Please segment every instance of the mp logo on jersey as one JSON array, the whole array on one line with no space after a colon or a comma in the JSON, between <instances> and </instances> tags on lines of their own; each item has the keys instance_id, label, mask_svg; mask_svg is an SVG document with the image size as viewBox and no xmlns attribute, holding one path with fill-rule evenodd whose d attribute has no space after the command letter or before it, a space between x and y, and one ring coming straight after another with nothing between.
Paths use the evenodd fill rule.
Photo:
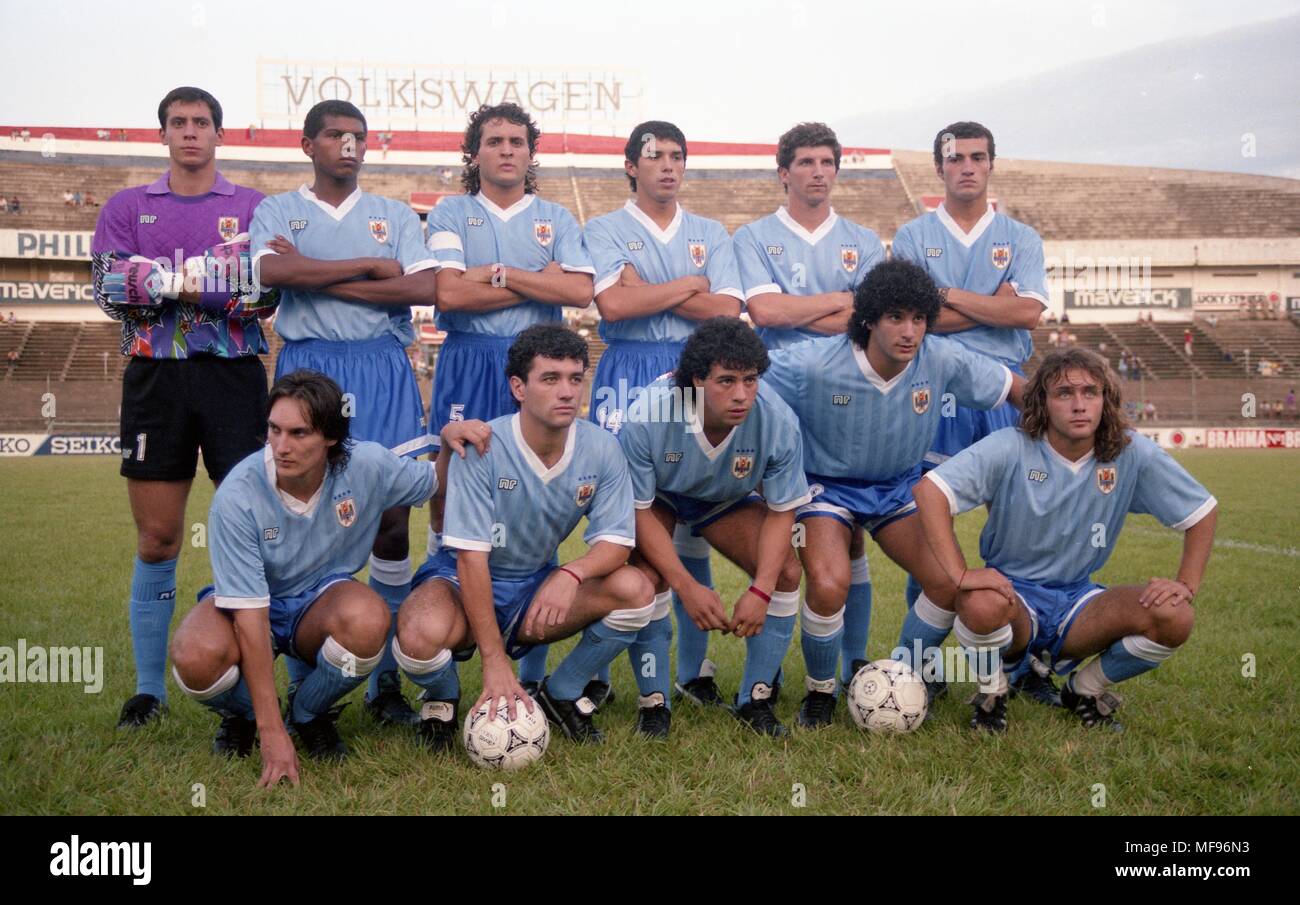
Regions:
<instances>
[{"instance_id":1,"label":"mp logo on jersey","mask_svg":"<svg viewBox=\"0 0 1300 905\"><path fill-rule=\"evenodd\" d=\"M233 241L239 232L239 219L235 216L221 216L218 222L218 233L226 243Z\"/></svg>"},{"instance_id":2,"label":"mp logo on jersey","mask_svg":"<svg viewBox=\"0 0 1300 905\"><path fill-rule=\"evenodd\" d=\"M919 415L924 414L928 409L930 404L931 398L930 388L928 386L919 388L913 390L912 395L912 406L915 413Z\"/></svg>"},{"instance_id":3,"label":"mp logo on jersey","mask_svg":"<svg viewBox=\"0 0 1300 905\"><path fill-rule=\"evenodd\" d=\"M688 243L688 250L692 263L698 268L704 268L707 258L707 249L706 244L702 241L690 240Z\"/></svg>"},{"instance_id":4,"label":"mp logo on jersey","mask_svg":"<svg viewBox=\"0 0 1300 905\"><path fill-rule=\"evenodd\" d=\"M783 255L784 251L783 245L777 244L766 246L766 253L770 256L779 256Z\"/></svg>"},{"instance_id":5,"label":"mp logo on jersey","mask_svg":"<svg viewBox=\"0 0 1300 905\"><path fill-rule=\"evenodd\" d=\"M943 247L927 247L925 250L925 256L928 258L938 258L942 257L943 251Z\"/></svg>"},{"instance_id":6,"label":"mp logo on jersey","mask_svg":"<svg viewBox=\"0 0 1300 905\"><path fill-rule=\"evenodd\" d=\"M1115 489L1117 481L1117 469L1113 466L1103 466L1096 469L1096 480L1098 488L1103 494L1109 494Z\"/></svg>"},{"instance_id":7,"label":"mp logo on jersey","mask_svg":"<svg viewBox=\"0 0 1300 905\"><path fill-rule=\"evenodd\" d=\"M841 246L841 259L842 265L847 272L851 273L855 272L858 266L859 258L858 250L856 246Z\"/></svg>"},{"instance_id":8,"label":"mp logo on jersey","mask_svg":"<svg viewBox=\"0 0 1300 905\"><path fill-rule=\"evenodd\" d=\"M1009 265L1011 261L1011 249L1009 244L1003 243L993 245L991 252L991 261L994 267L1000 270L1005 270Z\"/></svg>"},{"instance_id":9,"label":"mp logo on jersey","mask_svg":"<svg viewBox=\"0 0 1300 905\"><path fill-rule=\"evenodd\" d=\"M734 456L732 461L731 472L734 478L739 479L744 479L750 475L754 464L754 456L752 452L748 451L739 452Z\"/></svg>"},{"instance_id":10,"label":"mp logo on jersey","mask_svg":"<svg viewBox=\"0 0 1300 905\"><path fill-rule=\"evenodd\" d=\"M597 482L594 476L579 478L575 494L575 504L580 508L586 506L594 496L597 488Z\"/></svg>"},{"instance_id":11,"label":"mp logo on jersey","mask_svg":"<svg viewBox=\"0 0 1300 905\"><path fill-rule=\"evenodd\" d=\"M534 231L535 237L539 244L544 247L550 246L553 240L553 228L551 219L534 219Z\"/></svg>"},{"instance_id":12,"label":"mp logo on jersey","mask_svg":"<svg viewBox=\"0 0 1300 905\"><path fill-rule=\"evenodd\" d=\"M1030 469L1027 476L1029 481L1037 483L1042 483L1048 478L1048 473L1045 471L1037 469Z\"/></svg>"},{"instance_id":13,"label":"mp logo on jersey","mask_svg":"<svg viewBox=\"0 0 1300 905\"><path fill-rule=\"evenodd\" d=\"M372 237L380 244L386 244L389 237L389 227L387 218L370 218L369 222L369 226Z\"/></svg>"},{"instance_id":14,"label":"mp logo on jersey","mask_svg":"<svg viewBox=\"0 0 1300 905\"><path fill-rule=\"evenodd\" d=\"M337 519L340 525L345 528L351 527L356 522L356 511L354 501L350 496L337 502L335 506Z\"/></svg>"},{"instance_id":15,"label":"mp logo on jersey","mask_svg":"<svg viewBox=\"0 0 1300 905\"><path fill-rule=\"evenodd\" d=\"M683 456L683 452L665 452L664 459L665 463L672 464L677 464L681 462Z\"/></svg>"},{"instance_id":16,"label":"mp logo on jersey","mask_svg":"<svg viewBox=\"0 0 1300 905\"><path fill-rule=\"evenodd\" d=\"M307 219L293 219L289 220L290 231L300 231L306 229L308 225Z\"/></svg>"},{"instance_id":17,"label":"mp logo on jersey","mask_svg":"<svg viewBox=\"0 0 1300 905\"><path fill-rule=\"evenodd\" d=\"M832 405L839 406L848 406L851 400L851 394L832 394Z\"/></svg>"},{"instance_id":18,"label":"mp logo on jersey","mask_svg":"<svg viewBox=\"0 0 1300 905\"><path fill-rule=\"evenodd\" d=\"M499 490L512 491L518 486L518 480L516 479L505 477L500 477L497 486Z\"/></svg>"},{"instance_id":19,"label":"mp logo on jersey","mask_svg":"<svg viewBox=\"0 0 1300 905\"><path fill-rule=\"evenodd\" d=\"M629 251L640 251L644 249L645 241L637 240L632 240L625 243Z\"/></svg>"}]
</instances>

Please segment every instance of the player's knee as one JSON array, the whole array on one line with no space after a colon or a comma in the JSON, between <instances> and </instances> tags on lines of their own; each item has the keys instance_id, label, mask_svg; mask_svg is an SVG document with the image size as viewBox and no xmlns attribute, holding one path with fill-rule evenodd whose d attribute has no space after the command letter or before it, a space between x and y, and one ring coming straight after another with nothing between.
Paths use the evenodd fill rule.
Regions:
<instances>
[{"instance_id":1,"label":"player's knee","mask_svg":"<svg viewBox=\"0 0 1300 905\"><path fill-rule=\"evenodd\" d=\"M429 660L445 647L443 633L438 631L430 607L408 598L399 611L396 621L396 636L403 653L415 660Z\"/></svg>"},{"instance_id":2,"label":"player's knee","mask_svg":"<svg viewBox=\"0 0 1300 905\"><path fill-rule=\"evenodd\" d=\"M174 559L178 556L181 542L180 534L176 531L157 527L141 529L138 534L137 553L141 561L148 563L156 563Z\"/></svg>"},{"instance_id":3,"label":"player's knee","mask_svg":"<svg viewBox=\"0 0 1300 905\"><path fill-rule=\"evenodd\" d=\"M809 608L819 616L831 616L843 608L848 593L848 581L838 575L808 573L807 600Z\"/></svg>"},{"instance_id":4,"label":"player's knee","mask_svg":"<svg viewBox=\"0 0 1300 905\"><path fill-rule=\"evenodd\" d=\"M1177 647L1185 643L1190 636L1194 622L1194 610L1190 605L1184 604L1174 607L1166 604L1159 607L1151 607L1149 611L1152 624L1151 634L1154 641L1167 647Z\"/></svg>"},{"instance_id":5,"label":"player's knee","mask_svg":"<svg viewBox=\"0 0 1300 905\"><path fill-rule=\"evenodd\" d=\"M391 617L387 605L376 593L357 595L347 603L340 615L340 624L335 640L352 652L364 657L372 656L380 650L386 639Z\"/></svg>"},{"instance_id":6,"label":"player's knee","mask_svg":"<svg viewBox=\"0 0 1300 905\"><path fill-rule=\"evenodd\" d=\"M650 585L653 591L666 590L667 586L660 573L645 561L639 561L634 564L633 568L640 572Z\"/></svg>"},{"instance_id":7,"label":"player's knee","mask_svg":"<svg viewBox=\"0 0 1300 905\"><path fill-rule=\"evenodd\" d=\"M1012 605L1003 595L989 589L981 589L963 593L958 597L956 612L963 623L973 632L980 634L987 634L1011 623L1014 612Z\"/></svg>"},{"instance_id":8,"label":"player's knee","mask_svg":"<svg viewBox=\"0 0 1300 905\"><path fill-rule=\"evenodd\" d=\"M644 607L652 603L655 592L654 586L640 569L628 566L623 566L610 575L606 581L606 589L614 601L615 607L619 609Z\"/></svg>"},{"instance_id":9,"label":"player's knee","mask_svg":"<svg viewBox=\"0 0 1300 905\"><path fill-rule=\"evenodd\" d=\"M187 686L191 688L207 688L237 659L237 655L232 657L227 641L199 632L178 630L170 644L169 655L175 669Z\"/></svg>"},{"instance_id":10,"label":"player's knee","mask_svg":"<svg viewBox=\"0 0 1300 905\"><path fill-rule=\"evenodd\" d=\"M798 590L804 573L796 557L790 556L784 563L775 589L780 592L789 592Z\"/></svg>"}]
</instances>

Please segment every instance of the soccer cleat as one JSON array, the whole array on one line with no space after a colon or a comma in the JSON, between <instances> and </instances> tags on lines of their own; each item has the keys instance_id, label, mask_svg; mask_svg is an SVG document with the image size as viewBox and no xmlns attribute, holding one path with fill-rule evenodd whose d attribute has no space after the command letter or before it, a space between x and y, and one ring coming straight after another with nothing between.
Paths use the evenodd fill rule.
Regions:
<instances>
[{"instance_id":1,"label":"soccer cleat","mask_svg":"<svg viewBox=\"0 0 1300 905\"><path fill-rule=\"evenodd\" d=\"M948 694L948 684L946 680L938 679L934 679L925 682L925 686L927 695L927 707L924 721L930 721L934 716L935 711L934 706L936 701Z\"/></svg>"},{"instance_id":2,"label":"soccer cleat","mask_svg":"<svg viewBox=\"0 0 1300 905\"><path fill-rule=\"evenodd\" d=\"M977 693L967 702L973 705L973 713L970 727L997 734L1006 733L1008 726L1006 707L1008 694Z\"/></svg>"},{"instance_id":3,"label":"soccer cleat","mask_svg":"<svg viewBox=\"0 0 1300 905\"><path fill-rule=\"evenodd\" d=\"M536 699L540 684L538 681L528 680L520 683L525 692L531 697Z\"/></svg>"},{"instance_id":4,"label":"soccer cleat","mask_svg":"<svg viewBox=\"0 0 1300 905\"><path fill-rule=\"evenodd\" d=\"M733 706L733 713L738 720L759 734L775 738L783 738L789 736L789 731L777 718L773 709L774 689L764 683L756 683L751 692L751 699L746 704Z\"/></svg>"},{"instance_id":5,"label":"soccer cleat","mask_svg":"<svg viewBox=\"0 0 1300 905\"><path fill-rule=\"evenodd\" d=\"M118 729L134 729L142 727L161 718L166 713L166 708L162 701L153 695L145 694L137 694L128 700L124 705L119 716Z\"/></svg>"},{"instance_id":6,"label":"soccer cleat","mask_svg":"<svg viewBox=\"0 0 1300 905\"><path fill-rule=\"evenodd\" d=\"M340 762L347 757L348 751L337 730L336 723L344 705L335 707L307 722L290 721L289 726L301 742L306 755L314 760Z\"/></svg>"},{"instance_id":7,"label":"soccer cleat","mask_svg":"<svg viewBox=\"0 0 1300 905\"><path fill-rule=\"evenodd\" d=\"M869 661L862 659L852 659L850 667L850 675L848 680L841 684L846 688L850 684L859 671L869 665Z\"/></svg>"},{"instance_id":8,"label":"soccer cleat","mask_svg":"<svg viewBox=\"0 0 1300 905\"><path fill-rule=\"evenodd\" d=\"M560 729L566 737L575 742L597 744L603 743L604 739L603 733L595 726L592 717L596 709L593 702L583 696L570 702L552 698L548 692L546 681L542 681L536 700L549 720Z\"/></svg>"},{"instance_id":9,"label":"soccer cleat","mask_svg":"<svg viewBox=\"0 0 1300 905\"><path fill-rule=\"evenodd\" d=\"M257 739L257 722L232 714L228 714L223 716L212 746L213 753L230 757L246 757L251 754Z\"/></svg>"},{"instance_id":10,"label":"soccer cleat","mask_svg":"<svg viewBox=\"0 0 1300 905\"><path fill-rule=\"evenodd\" d=\"M420 739L434 754L452 751L455 746L458 727L458 700L445 701L425 700L418 714Z\"/></svg>"},{"instance_id":11,"label":"soccer cleat","mask_svg":"<svg viewBox=\"0 0 1300 905\"><path fill-rule=\"evenodd\" d=\"M699 676L685 683L675 683L676 696L680 700L684 698L689 699L703 706L726 707L726 701L720 692L714 679L716 667L710 660L706 659L702 662Z\"/></svg>"},{"instance_id":12,"label":"soccer cleat","mask_svg":"<svg viewBox=\"0 0 1300 905\"><path fill-rule=\"evenodd\" d=\"M1023 694L1035 702L1050 707L1063 707L1062 698L1049 673L1040 673L1038 667L1040 662L1035 659L1031 662L1030 667L1022 677L1010 685L1012 698L1019 694Z\"/></svg>"},{"instance_id":13,"label":"soccer cleat","mask_svg":"<svg viewBox=\"0 0 1300 905\"><path fill-rule=\"evenodd\" d=\"M1114 719L1113 713L1122 704L1122 699L1114 693L1106 691L1095 697L1089 697L1076 694L1068 683L1061 689L1060 696L1063 707L1073 712L1086 728L1103 727L1117 733L1124 731L1123 724Z\"/></svg>"},{"instance_id":14,"label":"soccer cleat","mask_svg":"<svg viewBox=\"0 0 1300 905\"><path fill-rule=\"evenodd\" d=\"M364 702L365 709L377 723L383 725L405 727L415 727L420 725L421 717L408 703L401 692L399 675L395 672L382 674L379 679L379 693L372 699L367 697Z\"/></svg>"},{"instance_id":15,"label":"soccer cleat","mask_svg":"<svg viewBox=\"0 0 1300 905\"><path fill-rule=\"evenodd\" d=\"M636 729L639 734L648 738L660 740L667 738L670 730L671 714L664 701L662 693L657 692L647 696L639 696L638 701L639 706Z\"/></svg>"},{"instance_id":16,"label":"soccer cleat","mask_svg":"<svg viewBox=\"0 0 1300 905\"><path fill-rule=\"evenodd\" d=\"M835 690L837 683L834 678L821 681L806 677L806 686L808 690L801 704L796 720L797 725L804 729L818 729L832 724L836 703Z\"/></svg>"},{"instance_id":17,"label":"soccer cleat","mask_svg":"<svg viewBox=\"0 0 1300 905\"><path fill-rule=\"evenodd\" d=\"M599 709L607 704L612 704L615 699L615 694L610 684L594 678L584 686L582 696L587 698Z\"/></svg>"}]
</instances>

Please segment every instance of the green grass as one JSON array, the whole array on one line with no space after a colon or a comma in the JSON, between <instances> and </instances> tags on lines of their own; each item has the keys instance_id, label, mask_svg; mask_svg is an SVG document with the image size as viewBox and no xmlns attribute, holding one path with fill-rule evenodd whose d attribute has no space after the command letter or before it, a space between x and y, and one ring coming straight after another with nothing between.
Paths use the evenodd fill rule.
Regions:
<instances>
[{"instance_id":1,"label":"green grass","mask_svg":"<svg viewBox=\"0 0 1300 905\"><path fill-rule=\"evenodd\" d=\"M159 726L133 735L114 732L117 710L135 688L125 607L135 535L115 462L107 458L6 460L0 467L5 529L0 550L0 645L103 646L106 679L99 695L68 685L0 684L0 813L284 813L512 813L712 814L717 813L1135 814L1296 813L1300 808L1296 697L1299 561L1294 547L1300 534L1300 454L1280 451L1190 451L1177 456L1220 499L1219 543L1198 600L1198 624L1187 646L1160 669L1124 685L1124 736L1084 731L1066 716L1017 699L1010 704L1011 731L1005 738L980 738L967 729L969 686L956 686L931 723L910 737L875 737L858 731L841 708L831 729L777 743L748 734L727 713L677 706L671 742L651 745L633 737L636 690L625 658L614 666L618 700L598 718L610 738L602 748L580 748L556 737L543 761L518 775L479 771L463 755L433 760L403 733L375 728L361 713L358 690L340 723L354 756L342 767L303 763L301 788L257 791L258 759L226 762L208 754L216 718L170 685L170 716ZM1181 540L1147 517L1131 518L1117 552L1098 580L1134 584L1175 571ZM885 656L897 635L903 612L904 575L874 547L870 554L876 591L871 655ZM187 543L180 559L178 620L209 575L206 552ZM725 694L738 683L743 647L738 639L713 637L711 650ZM786 660L787 690L777 708L782 720L792 725L804 676L797 638ZM722 596L732 600L742 587L738 571L714 557ZM191 500L186 524L203 523L212 488L200 481ZM983 515L972 513L958 522L963 545L973 553ZM466 701L478 695L479 669L475 661L463 668ZM422 557L425 517L421 511L411 520L416 562ZM492 807L493 783L505 783L505 809ZM1093 785L1106 785L1106 808L1092 808ZM1242 656L1255 655L1256 678L1242 678ZM205 786L206 808L191 805L195 783ZM791 803L796 783L806 790L806 807ZM576 555L581 542L571 538L561 555Z\"/></svg>"}]
</instances>

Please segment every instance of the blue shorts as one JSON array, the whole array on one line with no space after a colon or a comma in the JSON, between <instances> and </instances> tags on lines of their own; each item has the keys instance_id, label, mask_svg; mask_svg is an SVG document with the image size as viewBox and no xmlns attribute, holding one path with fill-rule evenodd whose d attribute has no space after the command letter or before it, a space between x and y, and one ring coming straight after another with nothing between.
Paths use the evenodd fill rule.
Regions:
<instances>
[{"instance_id":1,"label":"blue shorts","mask_svg":"<svg viewBox=\"0 0 1300 905\"><path fill-rule=\"evenodd\" d=\"M361 342L315 340L287 341L276 360L276 379L303 367L330 376L352 398L353 413L350 419L349 434L352 439L376 442L403 456L418 456L432 449L419 387L404 348L392 335Z\"/></svg>"},{"instance_id":2,"label":"blue shorts","mask_svg":"<svg viewBox=\"0 0 1300 905\"><path fill-rule=\"evenodd\" d=\"M340 582L352 580L351 573L335 573L328 576L304 592L290 597L271 597L268 611L274 652L304 660L294 646L294 640L299 624L310 608L328 588ZM198 591L197 600L201 602L214 593L214 585L209 585Z\"/></svg>"},{"instance_id":3,"label":"blue shorts","mask_svg":"<svg viewBox=\"0 0 1300 905\"><path fill-rule=\"evenodd\" d=\"M592 384L588 419L617 435L626 415L626 408L636 401L640 390L677 368L685 342L646 342L614 339L609 345L598 363Z\"/></svg>"},{"instance_id":4,"label":"blue shorts","mask_svg":"<svg viewBox=\"0 0 1300 905\"><path fill-rule=\"evenodd\" d=\"M1029 613L1031 621L1031 634L1027 650L1051 665L1058 674L1068 673L1077 665L1076 661L1058 659L1067 635L1074 622L1087 604L1105 590L1105 586L1086 580L1062 587L1050 587L1008 576Z\"/></svg>"},{"instance_id":5,"label":"blue shorts","mask_svg":"<svg viewBox=\"0 0 1300 905\"><path fill-rule=\"evenodd\" d=\"M834 517L851 529L860 524L873 536L883 528L914 513L916 506L911 490L923 472L919 465L899 477L885 481L864 481L807 474L812 501L796 509L796 521L814 517Z\"/></svg>"},{"instance_id":6,"label":"blue shorts","mask_svg":"<svg viewBox=\"0 0 1300 905\"><path fill-rule=\"evenodd\" d=\"M521 579L510 580L492 577L492 585L496 620L504 642L507 655L518 660L536 645L520 643L517 636L528 608L541 584L557 567L554 562ZM415 573L412 580L412 590L428 580L441 579L460 589L455 551L444 549L427 558ZM472 647L463 652L457 652L457 659L468 659L474 651Z\"/></svg>"},{"instance_id":7,"label":"blue shorts","mask_svg":"<svg viewBox=\"0 0 1300 905\"><path fill-rule=\"evenodd\" d=\"M992 433L1005 427L1018 425L1020 421L1020 411L1008 402L992 410L979 410L957 405L954 417L941 417L935 438L922 463L924 471L928 471ZM1024 376L1024 372L1019 365L1007 364L1013 373Z\"/></svg>"},{"instance_id":8,"label":"blue shorts","mask_svg":"<svg viewBox=\"0 0 1300 905\"><path fill-rule=\"evenodd\" d=\"M702 530L730 513L749 505L765 503L763 497L755 491L742 498L721 502L703 501L663 490L656 492L656 501L668 507L674 514L677 521L687 526L693 536L701 536Z\"/></svg>"},{"instance_id":9,"label":"blue shorts","mask_svg":"<svg viewBox=\"0 0 1300 905\"><path fill-rule=\"evenodd\" d=\"M439 351L435 369L430 417L433 448L440 448L440 432L450 420L490 420L515 413L519 408L511 393L506 372L509 349L514 337L501 337L450 330Z\"/></svg>"}]
</instances>

